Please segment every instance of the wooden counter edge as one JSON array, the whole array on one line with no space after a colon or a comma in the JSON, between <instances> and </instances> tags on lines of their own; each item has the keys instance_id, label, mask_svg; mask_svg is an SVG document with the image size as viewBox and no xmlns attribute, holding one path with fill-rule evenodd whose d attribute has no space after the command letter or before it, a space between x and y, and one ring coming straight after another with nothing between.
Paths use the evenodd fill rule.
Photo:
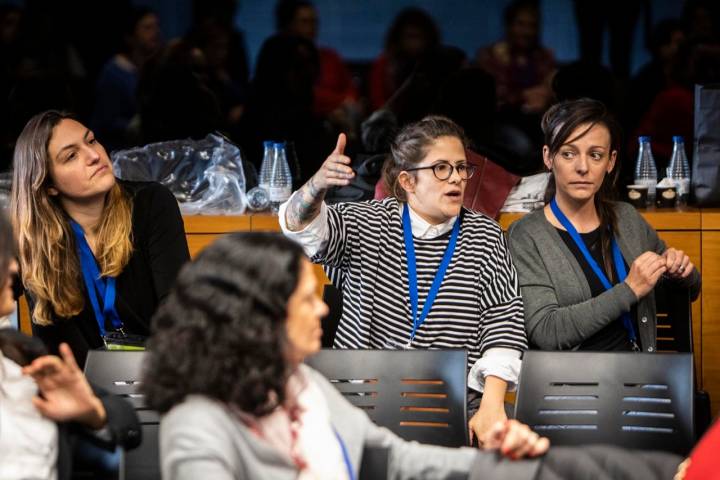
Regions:
<instances>
[{"instance_id":1,"label":"wooden counter edge","mask_svg":"<svg viewBox=\"0 0 720 480\"><path fill-rule=\"evenodd\" d=\"M720 230L720 208L710 208L701 210L702 224L702 230Z\"/></svg>"},{"instance_id":2,"label":"wooden counter edge","mask_svg":"<svg viewBox=\"0 0 720 480\"><path fill-rule=\"evenodd\" d=\"M250 215L183 215L184 226L186 234L194 234L203 233L201 234L215 233L219 234L237 231L245 231L250 230Z\"/></svg>"},{"instance_id":3,"label":"wooden counter edge","mask_svg":"<svg viewBox=\"0 0 720 480\"><path fill-rule=\"evenodd\" d=\"M686 208L682 209L657 209L637 210L655 230L664 231L684 230L691 231L698 231L705 227L704 213L695 208ZM507 212L502 212L497 220L503 230L507 230L510 225L524 216L527 213ZM720 229L720 210L716 214L717 224Z\"/></svg>"},{"instance_id":4,"label":"wooden counter edge","mask_svg":"<svg viewBox=\"0 0 720 480\"><path fill-rule=\"evenodd\" d=\"M214 215L191 215L183 216L186 234L212 233L218 234L236 231L259 230L268 230L275 231L279 230L276 216L269 214L247 214L230 216ZM702 229L720 229L720 209L712 209L708 211L704 211L694 208L684 209L651 209L639 211L652 227L657 230L672 231L698 231ZM523 217L525 213L500 213L497 221L505 231L514 222Z\"/></svg>"}]
</instances>

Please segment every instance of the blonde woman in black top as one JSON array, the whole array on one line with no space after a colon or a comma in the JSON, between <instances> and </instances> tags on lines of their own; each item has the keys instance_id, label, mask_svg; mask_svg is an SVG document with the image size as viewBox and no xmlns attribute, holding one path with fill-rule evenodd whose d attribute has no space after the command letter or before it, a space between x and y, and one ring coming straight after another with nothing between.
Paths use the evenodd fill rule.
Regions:
<instances>
[{"instance_id":1,"label":"blonde woman in black top","mask_svg":"<svg viewBox=\"0 0 720 480\"><path fill-rule=\"evenodd\" d=\"M67 342L82 366L89 349L138 343L149 334L149 321L159 302L167 293L178 271L189 255L179 208L171 192L159 184L120 181L115 178L109 156L90 130L67 114L47 110L30 119L17 141L14 156L14 173L11 209L17 240L22 279L32 311L33 332L55 353L61 342Z\"/></svg>"}]
</instances>

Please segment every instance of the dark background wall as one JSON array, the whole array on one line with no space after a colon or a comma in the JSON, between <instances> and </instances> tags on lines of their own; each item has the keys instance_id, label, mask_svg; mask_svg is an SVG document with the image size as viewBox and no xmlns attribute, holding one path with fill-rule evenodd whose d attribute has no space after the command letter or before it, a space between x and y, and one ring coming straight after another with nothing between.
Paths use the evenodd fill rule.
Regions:
<instances>
[{"instance_id":1,"label":"dark background wall","mask_svg":"<svg viewBox=\"0 0 720 480\"><path fill-rule=\"evenodd\" d=\"M381 52L384 35L395 14L404 7L412 5L424 8L436 19L446 43L463 48L472 57L478 47L489 44L503 35L502 12L509 0L315 0L320 18L319 44L333 46L345 58L352 61L372 60ZM554 51L560 62L571 61L578 57L578 41L572 0L540 0L542 15L542 32L543 43ZM235 22L245 33L249 56L252 64L261 44L274 30L273 10L276 3L272 0L239 0L239 6ZM137 0L136 3L151 6L159 11L164 32L167 38L181 35L188 27L191 17L190 0ZM682 0L648 0L651 10L650 19L654 23L664 18L679 16L682 8ZM638 23L633 46L633 71L640 67L648 58L642 41L645 30L642 18ZM582 0L589 2L602 0Z\"/></svg>"}]
</instances>

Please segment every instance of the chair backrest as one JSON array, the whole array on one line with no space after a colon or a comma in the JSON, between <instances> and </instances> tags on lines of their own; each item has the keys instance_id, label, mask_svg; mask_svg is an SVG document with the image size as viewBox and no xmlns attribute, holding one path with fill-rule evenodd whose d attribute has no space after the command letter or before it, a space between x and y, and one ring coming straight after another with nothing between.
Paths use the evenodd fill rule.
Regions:
<instances>
[{"instance_id":1,"label":"chair backrest","mask_svg":"<svg viewBox=\"0 0 720 480\"><path fill-rule=\"evenodd\" d=\"M104 389L129 401L134 407L138 415L142 429L142 442L139 447L125 453L123 465L124 477L133 480L160 479L158 430L160 418L157 412L148 408L145 403L144 397L139 391L143 360L145 351L97 351L93 350L88 353L85 369L86 376L90 382Z\"/></svg>"},{"instance_id":2,"label":"chair backrest","mask_svg":"<svg viewBox=\"0 0 720 480\"><path fill-rule=\"evenodd\" d=\"M354 405L364 410L374 422L389 429L403 438L431 444L456 447L466 445L468 440L466 400L467 388L467 354L465 350L343 350L323 349L316 355L306 360L306 363L326 376L335 387Z\"/></svg>"},{"instance_id":3,"label":"chair backrest","mask_svg":"<svg viewBox=\"0 0 720 480\"><path fill-rule=\"evenodd\" d=\"M680 288L660 282L655 289L655 293L657 317L657 352L693 352L692 323L692 309L689 289Z\"/></svg>"},{"instance_id":4,"label":"chair backrest","mask_svg":"<svg viewBox=\"0 0 720 480\"><path fill-rule=\"evenodd\" d=\"M595 443L605 443L631 448L671 451L684 455L688 453L694 441L693 413L693 355L686 353L664 354L650 354L626 352L559 352L527 351L524 356L516 400L515 417L558 445L573 445Z\"/></svg>"}]
</instances>

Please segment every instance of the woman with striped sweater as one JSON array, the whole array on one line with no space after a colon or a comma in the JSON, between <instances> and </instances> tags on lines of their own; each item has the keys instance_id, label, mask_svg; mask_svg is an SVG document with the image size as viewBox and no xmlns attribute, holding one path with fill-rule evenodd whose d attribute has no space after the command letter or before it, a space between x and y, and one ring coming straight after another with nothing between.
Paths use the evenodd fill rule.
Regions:
<instances>
[{"instance_id":1,"label":"woman with striped sweater","mask_svg":"<svg viewBox=\"0 0 720 480\"><path fill-rule=\"evenodd\" d=\"M506 418L503 402L506 391L515 386L520 366L520 355L527 348L522 305L517 277L501 228L490 217L462 208L466 181L474 172L465 155L466 140L461 128L444 117L427 117L404 128L394 140L383 174L391 197L384 200L326 205L323 200L328 187L348 185L353 175L350 158L344 155L345 136L341 134L336 147L316 174L279 209L280 224L285 235L300 242L314 262L321 263L329 270L343 295L343 312L334 343L335 348L465 348L468 352L469 367L468 385L471 390L469 411L471 439L476 435L480 443L493 423Z\"/></svg>"}]
</instances>

